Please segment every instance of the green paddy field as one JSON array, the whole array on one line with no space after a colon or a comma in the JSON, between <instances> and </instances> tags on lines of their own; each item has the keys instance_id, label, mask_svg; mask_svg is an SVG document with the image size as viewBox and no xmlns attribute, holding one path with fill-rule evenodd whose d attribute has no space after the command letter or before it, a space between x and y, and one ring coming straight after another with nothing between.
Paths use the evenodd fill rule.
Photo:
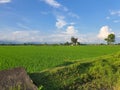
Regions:
<instances>
[{"instance_id":1,"label":"green paddy field","mask_svg":"<svg viewBox=\"0 0 120 90\"><path fill-rule=\"evenodd\" d=\"M0 46L0 70L8 69L16 67L24 67L36 86L38 87L38 90L120 90L120 46L118 45L96 45L98 46L92 45L87 45L85 46Z\"/></svg>"},{"instance_id":2,"label":"green paddy field","mask_svg":"<svg viewBox=\"0 0 120 90\"><path fill-rule=\"evenodd\" d=\"M114 53L120 51L120 46L101 46L91 46L87 45L89 46L0 46L0 70L16 67L20 67L21 66L25 68L26 68L27 72L34 72L43 70L56 67L61 65L64 64L68 64L65 62L74 61L83 61L83 59L93 58L97 57Z\"/></svg>"}]
</instances>

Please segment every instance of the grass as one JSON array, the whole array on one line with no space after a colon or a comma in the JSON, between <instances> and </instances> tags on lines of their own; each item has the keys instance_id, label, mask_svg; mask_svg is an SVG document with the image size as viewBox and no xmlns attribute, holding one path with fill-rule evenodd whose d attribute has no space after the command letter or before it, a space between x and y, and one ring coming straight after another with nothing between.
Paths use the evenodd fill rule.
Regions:
<instances>
[{"instance_id":1,"label":"grass","mask_svg":"<svg viewBox=\"0 0 120 90\"><path fill-rule=\"evenodd\" d=\"M108 46L105 45L101 46L0 46L0 70L12 68L17 67L21 67L21 66L25 68L35 84L37 85L39 90L120 90L120 51L120 46L113 45Z\"/></svg>"},{"instance_id":2,"label":"grass","mask_svg":"<svg viewBox=\"0 0 120 90\"><path fill-rule=\"evenodd\" d=\"M92 58L100 56L109 54L114 53L120 50L120 46L78 46L74 47L70 46L0 46L0 70L16 67L20 67L21 66L25 68L26 68L27 72L31 73L34 72L41 71L46 69L55 67L64 65L68 65L72 63L71 61L77 60L80 61L84 59L85 60L91 60L87 58Z\"/></svg>"},{"instance_id":3,"label":"grass","mask_svg":"<svg viewBox=\"0 0 120 90\"><path fill-rule=\"evenodd\" d=\"M79 61L74 63L67 66L58 67L51 69L46 70L41 72L31 73L30 75L34 82L38 87L41 86L43 86L42 90L120 90L120 51L119 53L115 53L110 55L103 56L96 58L91 61L91 59L87 62L82 62L82 63Z\"/></svg>"}]
</instances>

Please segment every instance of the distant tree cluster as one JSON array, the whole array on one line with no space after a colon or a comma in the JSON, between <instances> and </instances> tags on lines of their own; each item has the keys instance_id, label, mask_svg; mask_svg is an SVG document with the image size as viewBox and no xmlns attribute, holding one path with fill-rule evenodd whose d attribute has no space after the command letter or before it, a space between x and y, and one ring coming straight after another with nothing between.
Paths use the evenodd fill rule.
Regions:
<instances>
[{"instance_id":1,"label":"distant tree cluster","mask_svg":"<svg viewBox=\"0 0 120 90\"><path fill-rule=\"evenodd\" d=\"M77 42L78 38L72 37L71 36L71 41L73 45L77 45Z\"/></svg>"},{"instance_id":2,"label":"distant tree cluster","mask_svg":"<svg viewBox=\"0 0 120 90\"><path fill-rule=\"evenodd\" d=\"M86 44L78 42L78 38L77 38L73 36L69 39L71 39L71 42L68 42L68 41L64 43L51 43L53 44L47 43L43 43L45 44L39 43L30 42L22 43L8 42L0 42L0 45L31 45L44 46L56 46L63 45L67 46L72 45L74 46L79 45L105 45L105 43L93 44L88 44L84 43ZM107 38L104 39L107 43L109 45L113 44L118 45L120 45L120 43L115 43L115 34L112 33L108 35Z\"/></svg>"},{"instance_id":3,"label":"distant tree cluster","mask_svg":"<svg viewBox=\"0 0 120 90\"><path fill-rule=\"evenodd\" d=\"M78 42L78 38L72 37L71 36L71 41L72 45L80 45L80 42Z\"/></svg>"},{"instance_id":4,"label":"distant tree cluster","mask_svg":"<svg viewBox=\"0 0 120 90\"><path fill-rule=\"evenodd\" d=\"M104 39L107 43L109 45L114 43L115 41L115 34L109 34L107 38Z\"/></svg>"}]
</instances>

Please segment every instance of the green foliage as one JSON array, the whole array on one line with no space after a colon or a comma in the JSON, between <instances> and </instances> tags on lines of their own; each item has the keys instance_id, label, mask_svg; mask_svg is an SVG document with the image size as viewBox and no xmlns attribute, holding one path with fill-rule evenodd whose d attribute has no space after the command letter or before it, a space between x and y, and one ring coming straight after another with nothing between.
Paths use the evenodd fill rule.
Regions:
<instances>
[{"instance_id":1,"label":"green foliage","mask_svg":"<svg viewBox=\"0 0 120 90\"><path fill-rule=\"evenodd\" d=\"M71 41L75 46L77 43L78 38L72 37L71 36Z\"/></svg>"},{"instance_id":2,"label":"green foliage","mask_svg":"<svg viewBox=\"0 0 120 90\"><path fill-rule=\"evenodd\" d=\"M64 45L71 45L71 43L67 42L65 42Z\"/></svg>"},{"instance_id":3,"label":"green foliage","mask_svg":"<svg viewBox=\"0 0 120 90\"><path fill-rule=\"evenodd\" d=\"M92 61L91 60L87 62L76 62L70 65L61 67L58 67L54 69L51 69L41 72L34 73L30 74L31 77L36 84L38 86L42 85L44 86L44 90L119 90L120 88L120 53L116 53L114 54L97 58Z\"/></svg>"},{"instance_id":4,"label":"green foliage","mask_svg":"<svg viewBox=\"0 0 120 90\"><path fill-rule=\"evenodd\" d=\"M38 90L42 90L43 88L42 84L41 86L39 86Z\"/></svg>"},{"instance_id":5,"label":"green foliage","mask_svg":"<svg viewBox=\"0 0 120 90\"><path fill-rule=\"evenodd\" d=\"M105 38L105 42L106 40L108 45L113 43L114 41L115 43L115 34L109 34L107 38Z\"/></svg>"}]
</instances>

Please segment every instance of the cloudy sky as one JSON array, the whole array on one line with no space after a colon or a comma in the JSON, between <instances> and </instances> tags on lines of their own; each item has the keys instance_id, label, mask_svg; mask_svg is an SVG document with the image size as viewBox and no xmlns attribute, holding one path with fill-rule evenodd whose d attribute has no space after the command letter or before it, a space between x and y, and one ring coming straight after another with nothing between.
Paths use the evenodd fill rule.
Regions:
<instances>
[{"instance_id":1,"label":"cloudy sky","mask_svg":"<svg viewBox=\"0 0 120 90\"><path fill-rule=\"evenodd\" d=\"M89 43L103 43L108 34L113 33L116 35L116 42L120 42L120 0L0 0L0 41L22 42L43 42L54 43L70 41L71 36L77 37L78 38L80 42L84 43L88 42Z\"/></svg>"}]
</instances>

